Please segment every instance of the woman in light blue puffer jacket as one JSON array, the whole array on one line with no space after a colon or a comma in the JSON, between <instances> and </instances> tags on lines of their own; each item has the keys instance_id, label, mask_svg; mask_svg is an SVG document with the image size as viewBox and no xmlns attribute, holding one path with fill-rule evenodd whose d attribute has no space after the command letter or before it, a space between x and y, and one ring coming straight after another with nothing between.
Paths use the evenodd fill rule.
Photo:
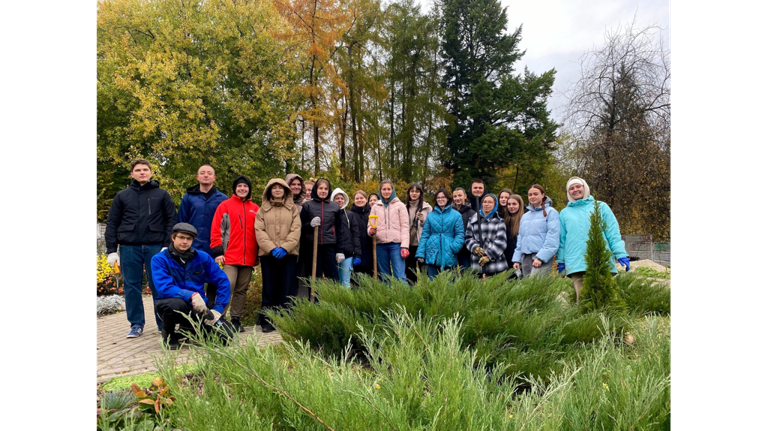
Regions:
<instances>
[{"instance_id":1,"label":"woman in light blue puffer jacket","mask_svg":"<svg viewBox=\"0 0 768 431\"><path fill-rule=\"evenodd\" d=\"M586 270L585 258L591 214L594 210L595 199L591 196L588 184L582 179L578 177L571 177L567 183L566 190L569 201L568 205L562 211L560 218L560 246L557 254L558 272L565 270L567 276L572 278L578 301L580 297L580 291L583 284L583 276ZM611 251L612 255L610 264L611 270L614 274L618 273L614 260L615 259L629 270L629 261L624 242L621 238L618 222L609 206L605 202L598 201L602 219L605 223L605 229L603 233L607 248Z\"/></svg>"},{"instance_id":2,"label":"woman in light blue puffer jacket","mask_svg":"<svg viewBox=\"0 0 768 431\"><path fill-rule=\"evenodd\" d=\"M421 264L426 263L430 281L440 272L458 265L457 253L462 249L465 235L465 230L461 214L451 207L452 200L448 191L442 188L436 192L434 209L428 213L416 253L416 258Z\"/></svg>"},{"instance_id":3,"label":"woman in light blue puffer jacket","mask_svg":"<svg viewBox=\"0 0 768 431\"><path fill-rule=\"evenodd\" d=\"M560 235L560 223L558 211L551 207L552 202L550 198L546 196L542 186L535 184L530 187L528 194L529 200L529 211L521 218L516 248L512 259L514 269L522 268L523 277L541 272L545 274L552 269L553 258L559 247Z\"/></svg>"}]
</instances>

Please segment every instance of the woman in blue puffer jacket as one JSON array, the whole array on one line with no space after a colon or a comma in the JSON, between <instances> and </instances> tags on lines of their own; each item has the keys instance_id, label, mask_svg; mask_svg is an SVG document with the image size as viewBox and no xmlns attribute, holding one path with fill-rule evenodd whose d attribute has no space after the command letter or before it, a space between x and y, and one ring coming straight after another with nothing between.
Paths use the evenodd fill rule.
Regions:
<instances>
[{"instance_id":1,"label":"woman in blue puffer jacket","mask_svg":"<svg viewBox=\"0 0 768 431\"><path fill-rule=\"evenodd\" d=\"M421 264L426 263L428 276L431 281L439 272L458 265L457 253L463 248L465 231L461 214L451 207L452 199L446 189L442 188L436 192L434 209L428 213L416 253L416 258Z\"/></svg>"},{"instance_id":2,"label":"woman in blue puffer jacket","mask_svg":"<svg viewBox=\"0 0 768 431\"><path fill-rule=\"evenodd\" d=\"M578 177L571 177L567 183L566 190L569 202L560 215L560 244L557 254L558 272L566 271L566 275L573 280L578 302L586 268L585 258L591 214L594 210L595 199L591 196L589 187L585 181ZM602 219L605 223L605 229L603 233L607 247L612 253L610 265L612 273L618 273L614 262L614 258L629 271L629 259L620 232L618 223L611 209L606 203L598 201Z\"/></svg>"},{"instance_id":3,"label":"woman in blue puffer jacket","mask_svg":"<svg viewBox=\"0 0 768 431\"><path fill-rule=\"evenodd\" d=\"M512 259L515 270L521 268L524 277L541 272L545 274L551 270L554 256L558 249L560 238L560 222L558 212L551 207L552 201L546 195L542 186L535 184L530 187L528 194L529 200L529 211L523 215L520 224L516 248Z\"/></svg>"}]
</instances>

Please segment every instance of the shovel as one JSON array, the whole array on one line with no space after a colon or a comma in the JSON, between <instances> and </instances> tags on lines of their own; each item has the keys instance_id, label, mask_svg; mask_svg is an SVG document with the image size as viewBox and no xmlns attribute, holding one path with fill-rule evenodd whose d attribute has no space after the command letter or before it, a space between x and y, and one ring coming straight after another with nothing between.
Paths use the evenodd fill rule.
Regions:
<instances>
[{"instance_id":1,"label":"shovel","mask_svg":"<svg viewBox=\"0 0 768 431\"><path fill-rule=\"evenodd\" d=\"M313 255L312 267L312 271L310 291L310 302L314 302L314 287L316 276L317 260L318 238L318 230L319 226L316 226L314 229Z\"/></svg>"},{"instance_id":2,"label":"shovel","mask_svg":"<svg viewBox=\"0 0 768 431\"><path fill-rule=\"evenodd\" d=\"M377 244L377 237L375 234L372 239L373 239L373 254L374 268L373 266L374 272L374 279L378 279L377 262L377 250L376 252ZM378 223L379 215L369 215L369 222L372 228L376 229Z\"/></svg>"}]
</instances>

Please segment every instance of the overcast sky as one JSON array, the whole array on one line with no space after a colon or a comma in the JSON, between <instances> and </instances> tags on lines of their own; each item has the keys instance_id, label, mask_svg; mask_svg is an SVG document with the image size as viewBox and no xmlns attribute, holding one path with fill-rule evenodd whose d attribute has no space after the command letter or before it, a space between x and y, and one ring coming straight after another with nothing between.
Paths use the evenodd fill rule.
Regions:
<instances>
[{"instance_id":1,"label":"overcast sky","mask_svg":"<svg viewBox=\"0 0 768 431\"><path fill-rule=\"evenodd\" d=\"M553 68L557 71L553 94L549 101L549 106L556 121L561 122L561 113L559 109L567 102L562 94L568 89L569 82L575 82L579 77L578 59L589 49L602 46L606 30L614 29L631 21L637 13L637 27L641 28L654 23L665 29L663 37L670 48L669 0L539 0L534 1L512 0L501 0L502 6L507 7L508 30L512 31L522 23L523 27L520 48L526 51L525 55L516 65L520 72L526 65L532 72L541 73ZM432 0L421 0L421 4L427 8L432 6Z\"/></svg>"}]
</instances>

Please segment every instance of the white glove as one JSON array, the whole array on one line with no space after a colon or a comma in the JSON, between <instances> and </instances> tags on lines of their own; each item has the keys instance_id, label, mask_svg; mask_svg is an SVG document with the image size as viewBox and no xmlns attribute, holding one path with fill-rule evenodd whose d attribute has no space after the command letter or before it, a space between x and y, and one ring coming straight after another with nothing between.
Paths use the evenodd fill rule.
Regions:
<instances>
[{"instance_id":1,"label":"white glove","mask_svg":"<svg viewBox=\"0 0 768 431\"><path fill-rule=\"evenodd\" d=\"M194 310L200 313L206 313L208 309L207 308L206 304L202 297L199 293L194 293L191 297L190 299Z\"/></svg>"},{"instance_id":2,"label":"white glove","mask_svg":"<svg viewBox=\"0 0 768 431\"><path fill-rule=\"evenodd\" d=\"M342 253L337 253L336 256L336 260L338 264L342 263L345 259L345 255Z\"/></svg>"},{"instance_id":3,"label":"white glove","mask_svg":"<svg viewBox=\"0 0 768 431\"><path fill-rule=\"evenodd\" d=\"M214 319L210 320L207 319L203 321L206 325L213 326L220 319L221 315L222 314L217 311L212 309L209 311L214 315Z\"/></svg>"},{"instance_id":4,"label":"white glove","mask_svg":"<svg viewBox=\"0 0 768 431\"><path fill-rule=\"evenodd\" d=\"M320 217L314 217L311 221L310 223L311 227L315 227L320 226L321 222L321 221Z\"/></svg>"},{"instance_id":5,"label":"white glove","mask_svg":"<svg viewBox=\"0 0 768 431\"><path fill-rule=\"evenodd\" d=\"M110 253L107 258L107 262L110 266L114 266L115 263L118 263L119 266L119 256L117 252L112 252L114 253Z\"/></svg>"}]
</instances>

